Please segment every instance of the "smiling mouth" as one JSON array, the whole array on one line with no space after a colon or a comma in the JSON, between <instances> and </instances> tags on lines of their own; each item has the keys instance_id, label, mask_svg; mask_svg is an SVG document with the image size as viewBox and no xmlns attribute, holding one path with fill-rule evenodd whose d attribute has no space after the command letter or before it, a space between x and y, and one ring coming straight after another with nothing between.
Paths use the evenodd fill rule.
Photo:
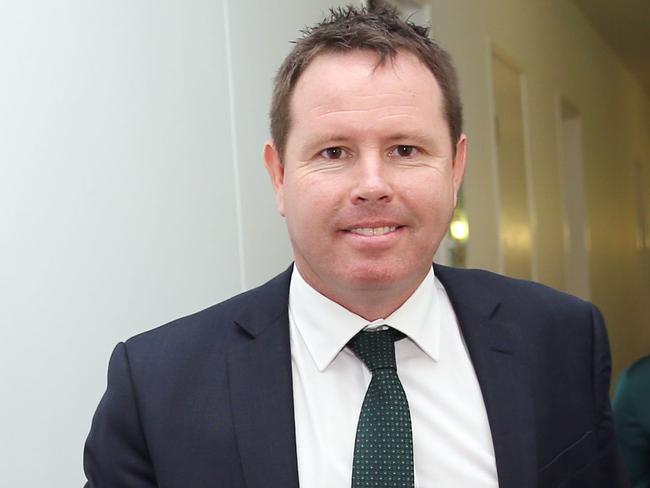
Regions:
<instances>
[{"instance_id":1,"label":"smiling mouth","mask_svg":"<svg viewBox=\"0 0 650 488\"><path fill-rule=\"evenodd\" d=\"M364 227L354 228L348 229L348 232L359 235L366 236L381 236L397 230L401 226L384 226L380 227Z\"/></svg>"}]
</instances>

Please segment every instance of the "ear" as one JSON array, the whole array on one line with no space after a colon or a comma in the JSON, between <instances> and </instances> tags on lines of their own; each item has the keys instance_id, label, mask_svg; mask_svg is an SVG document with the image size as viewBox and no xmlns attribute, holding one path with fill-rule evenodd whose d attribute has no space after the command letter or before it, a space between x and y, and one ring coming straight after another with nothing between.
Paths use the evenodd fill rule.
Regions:
<instances>
[{"instance_id":1,"label":"ear","mask_svg":"<svg viewBox=\"0 0 650 488\"><path fill-rule=\"evenodd\" d=\"M284 207L284 197L283 192L284 186L284 168L279 154L273 140L271 139L264 144L263 155L265 166L270 178L276 197L276 204L278 211L283 217L285 216Z\"/></svg>"},{"instance_id":2,"label":"ear","mask_svg":"<svg viewBox=\"0 0 650 488\"><path fill-rule=\"evenodd\" d=\"M454 196L454 207L457 203L457 195L463 180L466 166L467 138L465 134L461 134L456 145L456 150L452 165L452 173Z\"/></svg>"}]
</instances>

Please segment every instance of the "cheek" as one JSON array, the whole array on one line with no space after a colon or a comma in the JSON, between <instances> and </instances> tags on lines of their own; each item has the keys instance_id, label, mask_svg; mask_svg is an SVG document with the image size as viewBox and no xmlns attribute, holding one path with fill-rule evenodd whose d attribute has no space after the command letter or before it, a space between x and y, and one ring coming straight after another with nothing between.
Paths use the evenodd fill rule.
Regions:
<instances>
[{"instance_id":1,"label":"cheek","mask_svg":"<svg viewBox=\"0 0 650 488\"><path fill-rule=\"evenodd\" d=\"M323 190L321 186L314 184L299 185L295 185L285 188L284 198L285 202L284 208L287 221L292 230L301 234L310 233L310 229L324 226L331 212L332 204L332 195Z\"/></svg>"},{"instance_id":2,"label":"cheek","mask_svg":"<svg viewBox=\"0 0 650 488\"><path fill-rule=\"evenodd\" d=\"M419 209L419 212L424 212L428 215L438 213L453 203L454 195L454 189L450 182L444 181L443 175L436 174L410 179L408 183L401 186L402 192L402 197L406 199L410 207Z\"/></svg>"},{"instance_id":3,"label":"cheek","mask_svg":"<svg viewBox=\"0 0 650 488\"><path fill-rule=\"evenodd\" d=\"M407 192L406 200L406 204L415 217L417 227L424 231L423 237L426 241L435 244L446 231L447 225L453 211L454 205L454 190L452 186L448 185L440 185L438 180L427 179L427 180L410 187Z\"/></svg>"},{"instance_id":4,"label":"cheek","mask_svg":"<svg viewBox=\"0 0 650 488\"><path fill-rule=\"evenodd\" d=\"M304 178L299 181L296 181L284 190L287 194L287 198L291 198L293 209L303 214L327 214L338 206L338 202L342 200L343 191L338 183L336 178Z\"/></svg>"}]
</instances>

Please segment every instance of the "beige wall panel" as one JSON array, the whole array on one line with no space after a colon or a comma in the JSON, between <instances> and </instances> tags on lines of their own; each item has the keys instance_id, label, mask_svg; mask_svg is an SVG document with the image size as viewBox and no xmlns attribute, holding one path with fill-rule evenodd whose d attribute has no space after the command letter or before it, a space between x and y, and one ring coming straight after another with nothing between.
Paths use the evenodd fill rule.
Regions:
<instances>
[{"instance_id":1,"label":"beige wall panel","mask_svg":"<svg viewBox=\"0 0 650 488\"><path fill-rule=\"evenodd\" d=\"M608 323L614 358L614 374L642 354L650 353L650 288L647 263L648 247L639 246L638 191L634 166L640 164L646 174L650 173L650 101L637 82L574 5L567 0L536 1L506 0L430 0L434 35L453 55L460 73L469 142L469 159L465 185L465 201L470 221L471 237L468 246L468 265L493 269L499 269L497 175L491 138L494 127L489 99L491 91L489 63L490 46L495 45L503 49L526 75L527 89L526 103L531 175L534 200L534 236L537 247L536 262L539 280L556 288L564 287L562 211L558 159L557 121L554 99L560 93L572 102L581 113L583 122L584 166L587 224L590 229L589 254L591 298L602 310ZM640 195L647 210L650 196Z\"/></svg>"},{"instance_id":2,"label":"beige wall panel","mask_svg":"<svg viewBox=\"0 0 650 488\"><path fill-rule=\"evenodd\" d=\"M532 258L531 254L532 238L525 161L525 149L521 81L521 74L498 56L492 55L492 75L494 98L495 139L497 160L499 198L499 224L500 242L503 264L503 272L509 276L525 279L532 279Z\"/></svg>"}]
</instances>

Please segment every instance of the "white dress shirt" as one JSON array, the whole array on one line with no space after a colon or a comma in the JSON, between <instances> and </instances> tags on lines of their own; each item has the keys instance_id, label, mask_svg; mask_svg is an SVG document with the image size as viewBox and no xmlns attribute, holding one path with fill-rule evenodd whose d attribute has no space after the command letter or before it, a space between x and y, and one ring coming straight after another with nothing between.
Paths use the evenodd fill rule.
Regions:
<instances>
[{"instance_id":1,"label":"white dress shirt","mask_svg":"<svg viewBox=\"0 0 650 488\"><path fill-rule=\"evenodd\" d=\"M483 398L453 310L444 288L431 271L411 297L390 316L371 323L320 294L306 283L294 265L289 294L289 314L297 454L300 486L307 488L343 488L350 487L357 422L365 394L372 375L345 345L354 335L366 327L387 324L408 336L395 344L397 371L408 399L412 423L415 475L415 487L423 488L493 488L498 486L493 445Z\"/></svg>"}]
</instances>

